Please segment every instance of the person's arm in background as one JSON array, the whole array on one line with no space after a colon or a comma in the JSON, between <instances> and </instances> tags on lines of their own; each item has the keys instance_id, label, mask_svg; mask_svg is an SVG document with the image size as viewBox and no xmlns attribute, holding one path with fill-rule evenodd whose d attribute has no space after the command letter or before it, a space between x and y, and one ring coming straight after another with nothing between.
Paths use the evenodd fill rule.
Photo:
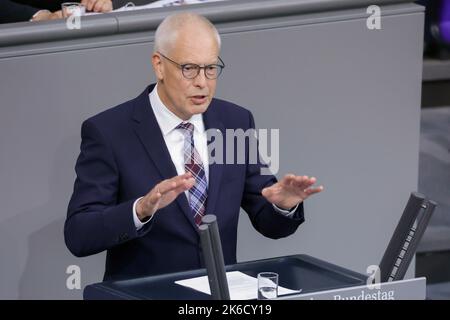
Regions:
<instances>
[{"instance_id":1,"label":"person's arm in background","mask_svg":"<svg viewBox=\"0 0 450 320\"><path fill-rule=\"evenodd\" d=\"M13 1L7 0L0 0L0 23L9 23L29 21L32 17L41 10L28 5L17 3Z\"/></svg>"},{"instance_id":2,"label":"person's arm in background","mask_svg":"<svg viewBox=\"0 0 450 320\"><path fill-rule=\"evenodd\" d=\"M44 3L37 3L39 9L30 5L19 3L9 0L0 0L0 23L8 23L32 21L42 21L62 18L61 10L56 10L60 8L60 4L55 6L55 2L48 6ZM109 12L113 9L112 0L82 0L81 3L85 5L88 11L97 12ZM61 3L65 1L60 1Z\"/></svg>"}]
</instances>

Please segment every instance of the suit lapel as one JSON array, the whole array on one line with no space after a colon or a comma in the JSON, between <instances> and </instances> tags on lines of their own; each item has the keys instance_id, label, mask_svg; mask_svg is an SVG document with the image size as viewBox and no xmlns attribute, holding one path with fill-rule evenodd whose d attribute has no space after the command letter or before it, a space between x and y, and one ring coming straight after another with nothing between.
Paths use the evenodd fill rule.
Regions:
<instances>
[{"instance_id":1,"label":"suit lapel","mask_svg":"<svg viewBox=\"0 0 450 320\"><path fill-rule=\"evenodd\" d=\"M220 188L223 169L223 164L212 163L212 160L210 156L209 163L209 169L208 196L206 206L206 214L215 214L215 209ZM212 131L216 134L220 132L222 135L224 144L222 153L224 157L226 152L225 144L226 146L225 137L225 128L223 124L218 117L217 113L215 109L215 105L214 100L203 115L203 118L206 130L216 130L217 132ZM221 159L224 161L226 159ZM208 144L210 143L208 140Z\"/></svg>"},{"instance_id":2,"label":"suit lapel","mask_svg":"<svg viewBox=\"0 0 450 320\"><path fill-rule=\"evenodd\" d=\"M155 85L151 85L138 97L136 99L134 103L133 122L134 130L146 150L148 155L159 172L162 178L162 180L171 178L178 175L165 142L163 136L152 109L148 95L153 89ZM185 194L183 193L176 198L176 203L194 228L197 229L192 212Z\"/></svg>"}]
</instances>

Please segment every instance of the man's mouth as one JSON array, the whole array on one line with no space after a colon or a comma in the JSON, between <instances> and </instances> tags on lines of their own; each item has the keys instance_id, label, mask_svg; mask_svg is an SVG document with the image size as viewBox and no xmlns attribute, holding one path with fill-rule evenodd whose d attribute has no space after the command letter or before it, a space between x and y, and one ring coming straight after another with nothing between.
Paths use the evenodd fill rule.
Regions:
<instances>
[{"instance_id":1,"label":"man's mouth","mask_svg":"<svg viewBox=\"0 0 450 320\"><path fill-rule=\"evenodd\" d=\"M192 102L196 105L200 105L205 103L207 99L207 96L205 95L194 95L196 96L191 96L191 98L190 98Z\"/></svg>"}]
</instances>

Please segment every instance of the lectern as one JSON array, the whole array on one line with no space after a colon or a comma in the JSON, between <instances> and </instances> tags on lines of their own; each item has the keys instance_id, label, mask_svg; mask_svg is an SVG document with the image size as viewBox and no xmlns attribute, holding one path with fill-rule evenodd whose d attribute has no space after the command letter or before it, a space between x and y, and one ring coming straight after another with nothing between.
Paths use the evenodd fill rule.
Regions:
<instances>
[{"instance_id":1,"label":"lectern","mask_svg":"<svg viewBox=\"0 0 450 320\"><path fill-rule=\"evenodd\" d=\"M304 293L356 286L366 284L367 276L315 258L307 255L292 255L240 263L233 265L226 266L226 271L240 271L251 276L256 277L259 272L271 271L279 273L279 285L294 290L300 290ZM207 275L206 269L199 269L190 271L117 281L108 281L86 286L84 293L84 299L147 299L182 300L210 300L211 296L193 289L176 284L175 281Z\"/></svg>"}]
</instances>

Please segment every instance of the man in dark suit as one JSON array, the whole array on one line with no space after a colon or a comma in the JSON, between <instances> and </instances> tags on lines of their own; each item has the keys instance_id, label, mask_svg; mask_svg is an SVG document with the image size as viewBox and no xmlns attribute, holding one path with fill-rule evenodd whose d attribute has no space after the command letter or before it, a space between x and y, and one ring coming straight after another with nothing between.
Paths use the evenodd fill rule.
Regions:
<instances>
[{"instance_id":1,"label":"man in dark suit","mask_svg":"<svg viewBox=\"0 0 450 320\"><path fill-rule=\"evenodd\" d=\"M251 157L249 143L241 144L242 150L235 149L235 154L245 155L246 163L223 164L219 161L212 161L207 146L207 132L211 130L224 138L223 151L230 139L226 137L225 130L246 130L254 128L253 116L249 111L232 103L213 98L218 77L224 65L219 57L220 37L214 26L207 19L194 14L182 13L167 17L157 28L152 62L157 81L136 98L92 117L83 123L81 152L76 165L77 175L65 225L65 242L75 256L86 256L107 250L105 280L127 278L173 272L203 267L198 230L202 215L213 214L217 216L225 263L236 264L236 249L238 218L241 206L247 213L254 227L265 236L275 239L291 235L304 220L303 201L311 195L321 191L323 187L314 187L315 179L304 176L287 175L278 182L274 176L260 173L265 166L259 162L248 161Z\"/></svg>"}]
</instances>

